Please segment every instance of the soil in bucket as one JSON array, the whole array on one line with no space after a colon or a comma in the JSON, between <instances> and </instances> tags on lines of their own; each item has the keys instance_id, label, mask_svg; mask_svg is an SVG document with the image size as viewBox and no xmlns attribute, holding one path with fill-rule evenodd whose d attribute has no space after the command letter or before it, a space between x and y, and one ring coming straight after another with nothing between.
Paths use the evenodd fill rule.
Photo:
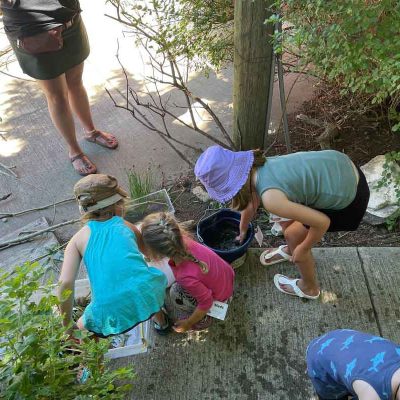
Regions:
<instances>
[{"instance_id":1,"label":"soil in bucket","mask_svg":"<svg viewBox=\"0 0 400 400\"><path fill-rule=\"evenodd\" d=\"M221 222L212 228L210 227L205 233L203 238L205 242L209 247L220 250L227 251L240 247L239 241L235 239L239 234L239 228L238 224L233 221L226 220Z\"/></svg>"}]
</instances>

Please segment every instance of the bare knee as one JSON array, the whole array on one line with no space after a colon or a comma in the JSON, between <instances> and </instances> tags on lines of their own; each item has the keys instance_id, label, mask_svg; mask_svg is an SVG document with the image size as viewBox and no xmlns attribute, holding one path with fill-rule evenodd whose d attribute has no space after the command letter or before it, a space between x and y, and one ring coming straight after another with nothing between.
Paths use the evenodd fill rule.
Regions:
<instances>
[{"instance_id":1,"label":"bare knee","mask_svg":"<svg viewBox=\"0 0 400 400\"><path fill-rule=\"evenodd\" d=\"M295 221L292 224L283 231L285 239L288 243L292 243L296 245L300 243L304 240L307 235L308 231L303 225L302 223Z\"/></svg>"},{"instance_id":2,"label":"bare knee","mask_svg":"<svg viewBox=\"0 0 400 400\"><path fill-rule=\"evenodd\" d=\"M77 77L79 78L67 78L67 83L68 91L71 92L79 92L85 89L83 85L83 81L82 81L81 77Z\"/></svg>"},{"instance_id":3,"label":"bare knee","mask_svg":"<svg viewBox=\"0 0 400 400\"><path fill-rule=\"evenodd\" d=\"M46 92L46 97L49 104L50 105L54 107L61 108L65 108L69 107L69 100L68 93L63 91L59 91L55 92Z\"/></svg>"}]
</instances>

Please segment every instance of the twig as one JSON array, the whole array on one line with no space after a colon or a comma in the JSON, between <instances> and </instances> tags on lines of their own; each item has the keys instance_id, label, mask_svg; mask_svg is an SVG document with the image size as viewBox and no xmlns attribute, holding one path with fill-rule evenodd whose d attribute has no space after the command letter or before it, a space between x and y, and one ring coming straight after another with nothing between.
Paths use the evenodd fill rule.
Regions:
<instances>
[{"instance_id":1,"label":"twig","mask_svg":"<svg viewBox=\"0 0 400 400\"><path fill-rule=\"evenodd\" d=\"M144 205L153 204L168 205L164 202L156 201L144 201L146 202L137 203L133 203L128 205L127 207L128 211L136 207Z\"/></svg>"},{"instance_id":2,"label":"twig","mask_svg":"<svg viewBox=\"0 0 400 400\"><path fill-rule=\"evenodd\" d=\"M38 257L30 261L33 262L31 263L36 262L51 255L56 253L60 250L64 248L69 243L67 242L64 243L54 248L50 251L49 252Z\"/></svg>"},{"instance_id":3,"label":"twig","mask_svg":"<svg viewBox=\"0 0 400 400\"><path fill-rule=\"evenodd\" d=\"M303 114L296 115L296 120L304 122L310 125L315 126L320 128L324 128L324 132L319 135L316 139L322 150L331 148L331 142L339 136L339 129L337 125L332 123L326 122L322 122L316 119L307 116Z\"/></svg>"},{"instance_id":4,"label":"twig","mask_svg":"<svg viewBox=\"0 0 400 400\"><path fill-rule=\"evenodd\" d=\"M11 191L10 193L8 193L5 195L1 197L0 196L0 201L5 200L11 196L12 195Z\"/></svg>"},{"instance_id":5,"label":"twig","mask_svg":"<svg viewBox=\"0 0 400 400\"><path fill-rule=\"evenodd\" d=\"M16 178L18 178L18 175L13 171L12 171L11 167L9 167L0 162L0 167L7 171L8 173L5 172L0 170L0 173L7 176L11 175L15 177Z\"/></svg>"},{"instance_id":6,"label":"twig","mask_svg":"<svg viewBox=\"0 0 400 400\"><path fill-rule=\"evenodd\" d=\"M352 232L349 231L347 232L346 232L338 236L338 239L340 239L349 234L350 233Z\"/></svg>"},{"instance_id":7,"label":"twig","mask_svg":"<svg viewBox=\"0 0 400 400\"><path fill-rule=\"evenodd\" d=\"M40 230L36 232L22 237L17 239L14 239L0 243L0 250L4 250L5 249L11 247L15 245L24 243L44 233L50 232L61 227L68 225L74 224L81 221L79 220L81 219L73 219L75 220L71 220L51 226L47 228Z\"/></svg>"},{"instance_id":8,"label":"twig","mask_svg":"<svg viewBox=\"0 0 400 400\"><path fill-rule=\"evenodd\" d=\"M154 126L147 118L144 114L140 112L137 108L133 106L132 109L122 106L118 105L113 97L107 88L104 88L113 102L115 107L124 109L130 112L132 117L145 126L150 130L158 133L159 137L165 141L190 167L194 166L192 162L178 149L172 144L170 140L178 141L172 138L169 138L161 131ZM142 119L147 122L143 122L135 113L139 114Z\"/></svg>"},{"instance_id":9,"label":"twig","mask_svg":"<svg viewBox=\"0 0 400 400\"><path fill-rule=\"evenodd\" d=\"M175 199L172 201L173 206L182 195L185 191L185 189L182 189Z\"/></svg>"},{"instance_id":10,"label":"twig","mask_svg":"<svg viewBox=\"0 0 400 400\"><path fill-rule=\"evenodd\" d=\"M37 211L56 206L57 205L73 201L76 200L73 198L68 198L45 206L29 209L21 211L14 213L8 213L0 212L0 217L13 217L21 215L28 213ZM3 200L2 197L0 200Z\"/></svg>"}]
</instances>

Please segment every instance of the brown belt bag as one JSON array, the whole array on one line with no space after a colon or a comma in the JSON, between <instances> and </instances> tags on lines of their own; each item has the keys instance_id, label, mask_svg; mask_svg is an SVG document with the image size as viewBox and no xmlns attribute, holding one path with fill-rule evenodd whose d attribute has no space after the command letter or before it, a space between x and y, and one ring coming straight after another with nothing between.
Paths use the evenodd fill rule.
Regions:
<instances>
[{"instance_id":1,"label":"brown belt bag","mask_svg":"<svg viewBox=\"0 0 400 400\"><path fill-rule=\"evenodd\" d=\"M63 47L63 40L62 33L65 28L64 26L60 26L49 30L35 35L22 38L17 40L17 44L19 48L21 48L27 52L34 55L49 52L55 52L61 50Z\"/></svg>"}]
</instances>

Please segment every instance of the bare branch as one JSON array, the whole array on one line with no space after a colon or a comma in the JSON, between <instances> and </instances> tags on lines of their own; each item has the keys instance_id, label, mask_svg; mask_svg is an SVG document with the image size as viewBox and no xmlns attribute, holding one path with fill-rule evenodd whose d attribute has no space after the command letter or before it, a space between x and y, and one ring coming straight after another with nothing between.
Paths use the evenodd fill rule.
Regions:
<instances>
[{"instance_id":1,"label":"bare branch","mask_svg":"<svg viewBox=\"0 0 400 400\"><path fill-rule=\"evenodd\" d=\"M9 217L14 217L33 212L46 209L58 205L73 201L75 201L75 198L69 198L54 203L39 207L35 208L28 209L21 211L13 213L8 213L0 212L0 218ZM4 200L4 198L1 198L0 200ZM11 194L12 193L8 194L11 195ZM6 198L10 196L5 197Z\"/></svg>"},{"instance_id":2,"label":"bare branch","mask_svg":"<svg viewBox=\"0 0 400 400\"><path fill-rule=\"evenodd\" d=\"M19 244L29 241L34 238L48 232L54 231L54 230L64 226L74 224L80 222L80 219L75 219L57 224L41 230L35 232L21 237L17 239L13 239L8 241L2 242L0 242L0 250L4 250L5 249L13 246Z\"/></svg>"}]
</instances>

